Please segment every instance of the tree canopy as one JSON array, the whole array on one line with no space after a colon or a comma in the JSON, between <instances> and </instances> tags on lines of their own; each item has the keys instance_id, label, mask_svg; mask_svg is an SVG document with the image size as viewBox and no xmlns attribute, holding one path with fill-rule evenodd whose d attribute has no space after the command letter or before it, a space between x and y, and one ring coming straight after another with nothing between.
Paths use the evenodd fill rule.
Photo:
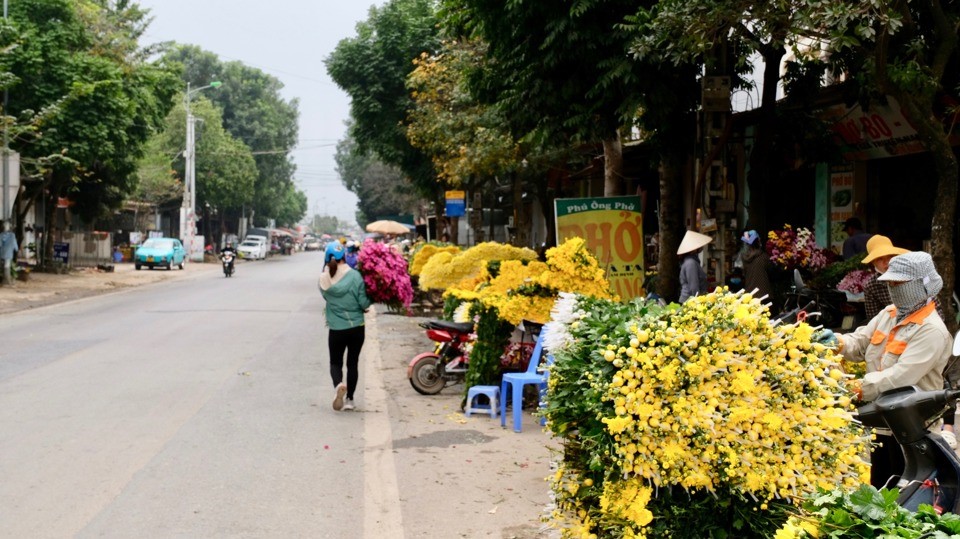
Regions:
<instances>
[{"instance_id":1,"label":"tree canopy","mask_svg":"<svg viewBox=\"0 0 960 539\"><path fill-rule=\"evenodd\" d=\"M358 209L356 217L358 223L362 228L369 222L385 216L393 216L414 213L417 207L417 199L412 185L398 168L384 163L372 154L363 154L354 140L349 136L338 143L335 158L337 165L337 171L345 187L358 196Z\"/></svg>"},{"instance_id":2,"label":"tree canopy","mask_svg":"<svg viewBox=\"0 0 960 539\"><path fill-rule=\"evenodd\" d=\"M162 122L177 88L176 72L163 64L147 62L137 40L147 22L144 12L130 2L47 0L25 0L11 3L9 26L4 29L2 46L10 48L0 57L0 71L12 72L16 78L9 87L7 115L22 119L37 117L38 111L45 111L30 140L14 139L10 146L21 154L27 173L23 179L24 191L18 223L35 201L44 196L52 209L58 197L68 197L74 202L73 210L89 223L118 207L133 188L136 166L146 139ZM46 229L53 227L52 212L47 212Z\"/></svg>"},{"instance_id":3,"label":"tree canopy","mask_svg":"<svg viewBox=\"0 0 960 539\"><path fill-rule=\"evenodd\" d=\"M380 7L371 7L367 20L357 24L355 37L342 40L324 62L331 78L351 97L351 119L350 134L358 146L360 154L374 154L385 163L399 168L424 195L431 195L441 190L430 158L410 143L404 125L414 104L406 85L407 77L414 68L413 61L423 53L432 54L440 49L440 39L434 2L430 0L391 0Z\"/></svg>"},{"instance_id":4,"label":"tree canopy","mask_svg":"<svg viewBox=\"0 0 960 539\"><path fill-rule=\"evenodd\" d=\"M277 78L237 61L223 62L215 54L191 45L179 45L166 52L165 59L183 66L182 80L198 88L215 81L222 82L218 88L204 91L203 95L216 105L221 111L224 129L247 146L253 153L258 172L253 196L248 200L259 223L271 218L287 222L300 208L297 198L290 195L289 190L296 190L293 180L295 168L289 151L297 145L299 112L297 99L285 101L280 94L283 85ZM305 215L305 205L301 214L291 221L296 222Z\"/></svg>"}]
</instances>

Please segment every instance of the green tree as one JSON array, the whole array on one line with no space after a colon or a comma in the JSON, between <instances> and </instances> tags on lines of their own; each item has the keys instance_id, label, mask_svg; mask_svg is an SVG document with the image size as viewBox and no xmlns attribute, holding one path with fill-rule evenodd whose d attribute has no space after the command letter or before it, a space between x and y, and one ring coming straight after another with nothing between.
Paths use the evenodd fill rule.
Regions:
<instances>
[{"instance_id":1,"label":"green tree","mask_svg":"<svg viewBox=\"0 0 960 539\"><path fill-rule=\"evenodd\" d=\"M410 214L416 211L418 199L411 184L398 168L384 163L373 155L360 153L359 147L349 135L338 143L335 158L338 173L345 187L358 196L357 222L362 227L368 223L383 216Z\"/></svg>"},{"instance_id":2,"label":"green tree","mask_svg":"<svg viewBox=\"0 0 960 539\"><path fill-rule=\"evenodd\" d=\"M431 54L438 50L440 45L439 33L433 0L390 0L384 6L371 8L367 20L357 24L355 37L342 40L324 62L330 76L351 98L351 119L350 134L358 146L360 155L374 154L385 163L399 168L424 196L437 197L442 191L430 158L423 152L414 147L407 138L405 123L414 103L406 86L407 77L414 68L413 61L423 53Z\"/></svg>"},{"instance_id":3,"label":"green tree","mask_svg":"<svg viewBox=\"0 0 960 539\"><path fill-rule=\"evenodd\" d=\"M237 210L252 199L258 173L254 159L248 147L225 130L222 124L220 110L204 96L194 96L191 101L191 113L196 119L195 166L198 209L208 206L221 211ZM181 181L164 185L164 170L141 169L142 175L153 174L149 187L155 187L160 193L173 191L173 187L181 185L184 177L184 160L176 158L183 148L186 125L186 112L182 97L167 117L165 128L150 144L156 153L151 158L152 162L162 162L163 157L170 159L167 164L173 163L173 170Z\"/></svg>"},{"instance_id":4,"label":"green tree","mask_svg":"<svg viewBox=\"0 0 960 539\"><path fill-rule=\"evenodd\" d=\"M931 227L932 255L944 282L940 298L952 330L956 329L955 314L951 300L955 284L958 183L960 176L957 157L950 142L956 118L956 109L943 111L941 101L955 102L960 91L960 56L958 52L960 21L960 3L937 0L926 2L904 2L888 0L860 3L824 3L807 0L801 12L808 27L821 29L829 38L824 44L833 72L843 73L860 86L864 104L891 96L901 105L903 113L917 131L933 162L938 181Z\"/></svg>"},{"instance_id":5,"label":"green tree","mask_svg":"<svg viewBox=\"0 0 960 539\"><path fill-rule=\"evenodd\" d=\"M636 12L637 2L629 0L540 2L536 0L522 0L506 3L489 0L446 0L445 5L450 24L475 29L489 45L489 65L476 87L481 98L498 104L510 124L515 138L524 139L536 132L567 140L572 144L602 144L605 164L605 196L621 194L623 169L621 133L625 127L633 126L641 106L642 88L650 83L642 78L649 73L644 65L634 60L629 53L631 35L622 28L626 17Z\"/></svg>"},{"instance_id":6,"label":"green tree","mask_svg":"<svg viewBox=\"0 0 960 539\"><path fill-rule=\"evenodd\" d=\"M91 222L119 206L133 188L137 163L144 142L155 127L161 124L175 92L176 80L174 72L161 65L146 62L136 40L147 23L144 13L129 2L46 0L24 0L10 4L10 32L4 32L4 46L12 46L8 54L0 56L0 71L12 72L18 78L10 87L7 114L19 118L35 116L37 111L56 110L45 118L31 141L14 141L11 145L36 172L24 178L24 207L43 197L49 208L56 208L58 198L68 196L74 201L73 209L84 221ZM55 210L46 214L43 258L48 264L52 259L53 241L56 237Z\"/></svg>"},{"instance_id":7,"label":"green tree","mask_svg":"<svg viewBox=\"0 0 960 539\"><path fill-rule=\"evenodd\" d=\"M488 0L448 0L444 3L450 26L476 30L490 46L487 60L491 68L474 85L481 98L497 104L510 122L513 135L524 141L536 137L558 144L564 141L592 143L604 142L605 195L619 194L622 169L619 134L624 126L640 126L645 142L660 152L660 236L662 253L676 252L683 229L683 183L681 174L689 158L689 145L695 134L695 111L699 101L698 66L685 62L677 65L654 58L639 58L631 52L635 37L651 18L648 11L654 2L584 0L544 3L533 0L519 0L505 4ZM659 293L665 297L676 297L679 286L677 258L672 256L659 257Z\"/></svg>"},{"instance_id":8,"label":"green tree","mask_svg":"<svg viewBox=\"0 0 960 539\"><path fill-rule=\"evenodd\" d=\"M656 17L637 32L634 50L643 56L670 63L702 63L706 73L730 77L734 87L752 86L753 82L741 76L752 67L752 59L759 55L763 62L760 105L750 154L747 181L750 191L749 227L765 230L766 184L776 177L778 160L776 151L777 103L781 64L789 45L806 36L798 9L803 0L767 2L752 2L744 0L660 0L651 12ZM703 166L701 176L709 169Z\"/></svg>"},{"instance_id":9,"label":"green tree","mask_svg":"<svg viewBox=\"0 0 960 539\"><path fill-rule=\"evenodd\" d=\"M290 219L289 190L294 188L293 177L295 169L290 153L298 142L298 100L284 100L280 94L283 86L278 79L258 69L236 62L222 62L215 54L190 45L179 45L168 51L164 57L183 66L182 81L198 86L218 80L223 84L214 91L208 91L203 94L221 109L224 128L234 137L246 144L253 152L258 171L254 196L246 202L251 205L257 222L263 224L271 217L280 222ZM287 214L281 219L281 213Z\"/></svg>"}]
</instances>

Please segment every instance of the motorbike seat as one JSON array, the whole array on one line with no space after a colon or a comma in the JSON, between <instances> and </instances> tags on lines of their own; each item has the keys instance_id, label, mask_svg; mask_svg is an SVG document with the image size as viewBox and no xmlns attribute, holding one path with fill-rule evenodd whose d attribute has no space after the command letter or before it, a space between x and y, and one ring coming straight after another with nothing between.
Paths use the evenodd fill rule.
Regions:
<instances>
[{"instance_id":1,"label":"motorbike seat","mask_svg":"<svg viewBox=\"0 0 960 539\"><path fill-rule=\"evenodd\" d=\"M459 333L472 333L474 326L472 323L463 323L451 322L440 320L431 320L428 324L435 329L441 329L450 330Z\"/></svg>"}]
</instances>

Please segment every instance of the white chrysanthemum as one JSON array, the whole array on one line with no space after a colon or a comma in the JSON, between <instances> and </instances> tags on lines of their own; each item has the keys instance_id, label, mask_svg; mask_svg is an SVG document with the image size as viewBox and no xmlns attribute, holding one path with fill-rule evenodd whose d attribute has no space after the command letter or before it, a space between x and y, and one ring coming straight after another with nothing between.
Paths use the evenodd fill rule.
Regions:
<instances>
[{"instance_id":1,"label":"white chrysanthemum","mask_svg":"<svg viewBox=\"0 0 960 539\"><path fill-rule=\"evenodd\" d=\"M473 321L470 317L469 312L472 302L463 302L456 308L453 314L453 321L459 323L469 323Z\"/></svg>"},{"instance_id":2,"label":"white chrysanthemum","mask_svg":"<svg viewBox=\"0 0 960 539\"><path fill-rule=\"evenodd\" d=\"M569 325L578 319L576 307L577 309L578 296L572 293L561 292L552 309L550 321L544 327L546 334L544 338L544 347L553 354L568 347L573 342L573 338L569 331Z\"/></svg>"}]
</instances>

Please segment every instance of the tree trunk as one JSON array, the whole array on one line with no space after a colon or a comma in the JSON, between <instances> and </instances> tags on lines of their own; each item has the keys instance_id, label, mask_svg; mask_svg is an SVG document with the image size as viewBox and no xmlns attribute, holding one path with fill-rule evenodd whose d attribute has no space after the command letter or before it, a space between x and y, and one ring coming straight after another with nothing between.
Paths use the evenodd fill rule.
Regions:
<instances>
[{"instance_id":1,"label":"tree trunk","mask_svg":"<svg viewBox=\"0 0 960 539\"><path fill-rule=\"evenodd\" d=\"M898 100L911 123L917 130L925 147L929 149L938 179L931 226L931 254L938 272L943 280L943 287L939 295L940 302L945 314L945 322L951 333L957 332L956 313L952 300L955 283L955 252L954 248L958 186L960 175L958 171L958 159L952 148L941 121L932 111L932 100L914 98L905 92L897 92L894 96Z\"/></svg>"},{"instance_id":2,"label":"tree trunk","mask_svg":"<svg viewBox=\"0 0 960 539\"><path fill-rule=\"evenodd\" d=\"M750 191L750 201L748 219L745 227L762 231L767 230L767 184L773 180L774 169L773 164L775 147L774 136L776 121L777 91L780 78L780 63L784 55L784 48L768 45L762 48L765 67L763 75L763 86L759 119L755 129L750 157L750 168L747 180Z\"/></svg>"},{"instance_id":3,"label":"tree trunk","mask_svg":"<svg viewBox=\"0 0 960 539\"><path fill-rule=\"evenodd\" d=\"M615 131L613 136L602 141L604 152L604 197L618 196L622 194L622 182L624 165L622 143L619 131Z\"/></svg>"},{"instance_id":4,"label":"tree trunk","mask_svg":"<svg viewBox=\"0 0 960 539\"><path fill-rule=\"evenodd\" d=\"M678 299L679 293L679 262L676 253L684 232L682 203L683 199L683 182L681 174L681 156L666 154L661 157L660 178L659 246L657 292L661 297L669 301Z\"/></svg>"},{"instance_id":5,"label":"tree trunk","mask_svg":"<svg viewBox=\"0 0 960 539\"><path fill-rule=\"evenodd\" d=\"M53 255L54 251L55 233L55 225L58 212L58 201L61 195L62 187L68 183L70 172L55 170L51 174L51 179L48 187L48 191L44 223L41 270L47 272L52 272L56 270Z\"/></svg>"}]
</instances>

